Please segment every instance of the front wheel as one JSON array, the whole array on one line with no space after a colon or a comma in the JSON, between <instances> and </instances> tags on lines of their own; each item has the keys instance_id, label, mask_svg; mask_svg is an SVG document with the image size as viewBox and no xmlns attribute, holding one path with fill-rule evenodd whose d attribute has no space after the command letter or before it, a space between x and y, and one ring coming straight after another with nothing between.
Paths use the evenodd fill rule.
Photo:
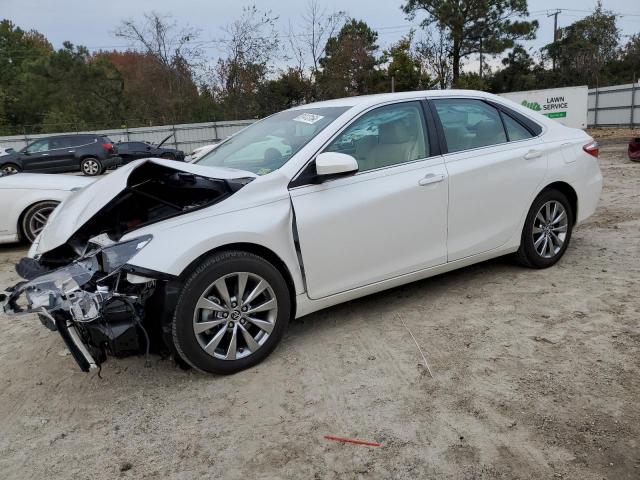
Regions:
<instances>
[{"instance_id":1,"label":"front wheel","mask_svg":"<svg viewBox=\"0 0 640 480\"><path fill-rule=\"evenodd\" d=\"M18 173L20 172L20 168L16 165L12 163L7 163L0 167L0 171L5 175L9 175L13 174Z\"/></svg>"},{"instance_id":2,"label":"front wheel","mask_svg":"<svg viewBox=\"0 0 640 480\"><path fill-rule=\"evenodd\" d=\"M203 371L220 374L231 374L259 363L276 347L285 332L291 312L291 303L288 287L282 275L271 263L256 255L241 251L229 251L216 254L208 258L187 278L177 303L172 324L173 340L177 351L186 362Z\"/></svg>"},{"instance_id":3,"label":"front wheel","mask_svg":"<svg viewBox=\"0 0 640 480\"><path fill-rule=\"evenodd\" d=\"M520 247L516 255L520 263L531 268L547 268L556 263L564 254L570 241L574 222L574 215L571 207L565 195L558 191L550 189L542 192L534 201L525 220Z\"/></svg>"}]
</instances>

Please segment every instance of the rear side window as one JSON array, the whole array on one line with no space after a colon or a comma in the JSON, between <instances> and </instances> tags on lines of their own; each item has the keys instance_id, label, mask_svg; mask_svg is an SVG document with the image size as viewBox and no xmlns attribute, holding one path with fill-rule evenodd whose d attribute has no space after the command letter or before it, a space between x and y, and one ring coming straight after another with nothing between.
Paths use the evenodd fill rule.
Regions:
<instances>
[{"instance_id":1,"label":"rear side window","mask_svg":"<svg viewBox=\"0 0 640 480\"><path fill-rule=\"evenodd\" d=\"M508 136L509 141L515 141L527 139L534 136L523 126L518 122L503 112L504 125Z\"/></svg>"},{"instance_id":2,"label":"rear side window","mask_svg":"<svg viewBox=\"0 0 640 480\"><path fill-rule=\"evenodd\" d=\"M454 152L498 144L507 142L507 137L498 110L482 101L473 99L437 99L433 102L443 128L446 141L449 152Z\"/></svg>"}]
</instances>

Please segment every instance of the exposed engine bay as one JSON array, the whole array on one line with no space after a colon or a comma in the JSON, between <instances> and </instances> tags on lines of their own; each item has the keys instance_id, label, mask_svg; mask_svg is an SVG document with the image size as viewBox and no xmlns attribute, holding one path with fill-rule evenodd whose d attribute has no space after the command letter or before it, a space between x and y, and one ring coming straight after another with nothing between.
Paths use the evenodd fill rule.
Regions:
<instances>
[{"instance_id":1,"label":"exposed engine bay","mask_svg":"<svg viewBox=\"0 0 640 480\"><path fill-rule=\"evenodd\" d=\"M180 280L169 275L127 265L128 261L153 240L150 234L121 241L123 236L144 226L211 206L225 199L251 181L252 177L229 180L209 178L149 162L141 164L128 177L127 186L85 223L63 244L34 258L23 258L16 266L17 273L26 280L6 290L0 299L7 314L37 313L44 326L59 333L82 370L87 371L100 365L109 356L120 357L153 351L170 354L173 347L166 328L173 311L171 303L180 287Z\"/></svg>"}]
</instances>

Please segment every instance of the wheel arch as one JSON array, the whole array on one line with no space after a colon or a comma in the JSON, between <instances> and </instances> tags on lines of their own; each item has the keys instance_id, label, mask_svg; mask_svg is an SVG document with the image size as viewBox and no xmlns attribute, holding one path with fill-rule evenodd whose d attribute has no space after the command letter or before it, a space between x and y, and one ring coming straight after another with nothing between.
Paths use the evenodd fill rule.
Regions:
<instances>
[{"instance_id":1,"label":"wheel arch","mask_svg":"<svg viewBox=\"0 0 640 480\"><path fill-rule=\"evenodd\" d=\"M200 255L185 267L178 277L182 283L194 269L207 257L224 251L237 250L243 251L254 254L263 258L272 264L282 275L287 285L291 303L291 311L292 319L295 315L296 309L296 289L292 274L285 261L281 259L279 255L272 250L260 244L247 242L236 242L218 246Z\"/></svg>"},{"instance_id":2,"label":"wheel arch","mask_svg":"<svg viewBox=\"0 0 640 480\"><path fill-rule=\"evenodd\" d=\"M563 181L556 181L545 186L541 191L550 190L555 190L559 191L565 195L569 201L573 216L573 220L574 226L577 221L578 215L578 198L577 193L573 187L569 184Z\"/></svg>"}]
</instances>

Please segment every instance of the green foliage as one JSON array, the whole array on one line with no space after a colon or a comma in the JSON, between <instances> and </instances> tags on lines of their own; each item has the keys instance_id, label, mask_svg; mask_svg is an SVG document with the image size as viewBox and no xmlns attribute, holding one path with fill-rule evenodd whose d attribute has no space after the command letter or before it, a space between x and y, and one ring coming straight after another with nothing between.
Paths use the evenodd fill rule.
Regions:
<instances>
[{"instance_id":1,"label":"green foliage","mask_svg":"<svg viewBox=\"0 0 640 480\"><path fill-rule=\"evenodd\" d=\"M556 64L562 82L569 85L584 84L595 85L599 83L598 78L603 72L604 65L616 59L619 39L619 31L616 25L615 15L611 12L603 9L602 4L598 2L595 11L590 15L559 31L559 40L544 47L549 56L556 59Z\"/></svg>"},{"instance_id":2,"label":"green foliage","mask_svg":"<svg viewBox=\"0 0 640 480\"><path fill-rule=\"evenodd\" d=\"M373 69L380 63L375 54L378 49L376 42L379 35L364 22L352 19L342 27L337 36L328 39L325 49L325 55L319 60L322 70L318 76L318 88L322 98L336 98L370 93L372 85L376 84L377 72Z\"/></svg>"},{"instance_id":3,"label":"green foliage","mask_svg":"<svg viewBox=\"0 0 640 480\"><path fill-rule=\"evenodd\" d=\"M518 20L518 18L528 16L527 0L406 0L402 8L409 18L414 19L418 13L425 15L422 24L424 28L434 25L450 39L448 55L451 59L452 81L455 85L461 72L462 60L481 51L488 54L498 54L513 46L516 40L534 38L538 25L537 21Z\"/></svg>"},{"instance_id":4,"label":"green foliage","mask_svg":"<svg viewBox=\"0 0 640 480\"><path fill-rule=\"evenodd\" d=\"M421 56L413 49L413 41L414 31L394 44L388 50L384 52L383 61L389 61L385 76L389 79L393 76L395 87L395 91L412 91L427 88L430 83L429 75L424 71Z\"/></svg>"}]
</instances>

